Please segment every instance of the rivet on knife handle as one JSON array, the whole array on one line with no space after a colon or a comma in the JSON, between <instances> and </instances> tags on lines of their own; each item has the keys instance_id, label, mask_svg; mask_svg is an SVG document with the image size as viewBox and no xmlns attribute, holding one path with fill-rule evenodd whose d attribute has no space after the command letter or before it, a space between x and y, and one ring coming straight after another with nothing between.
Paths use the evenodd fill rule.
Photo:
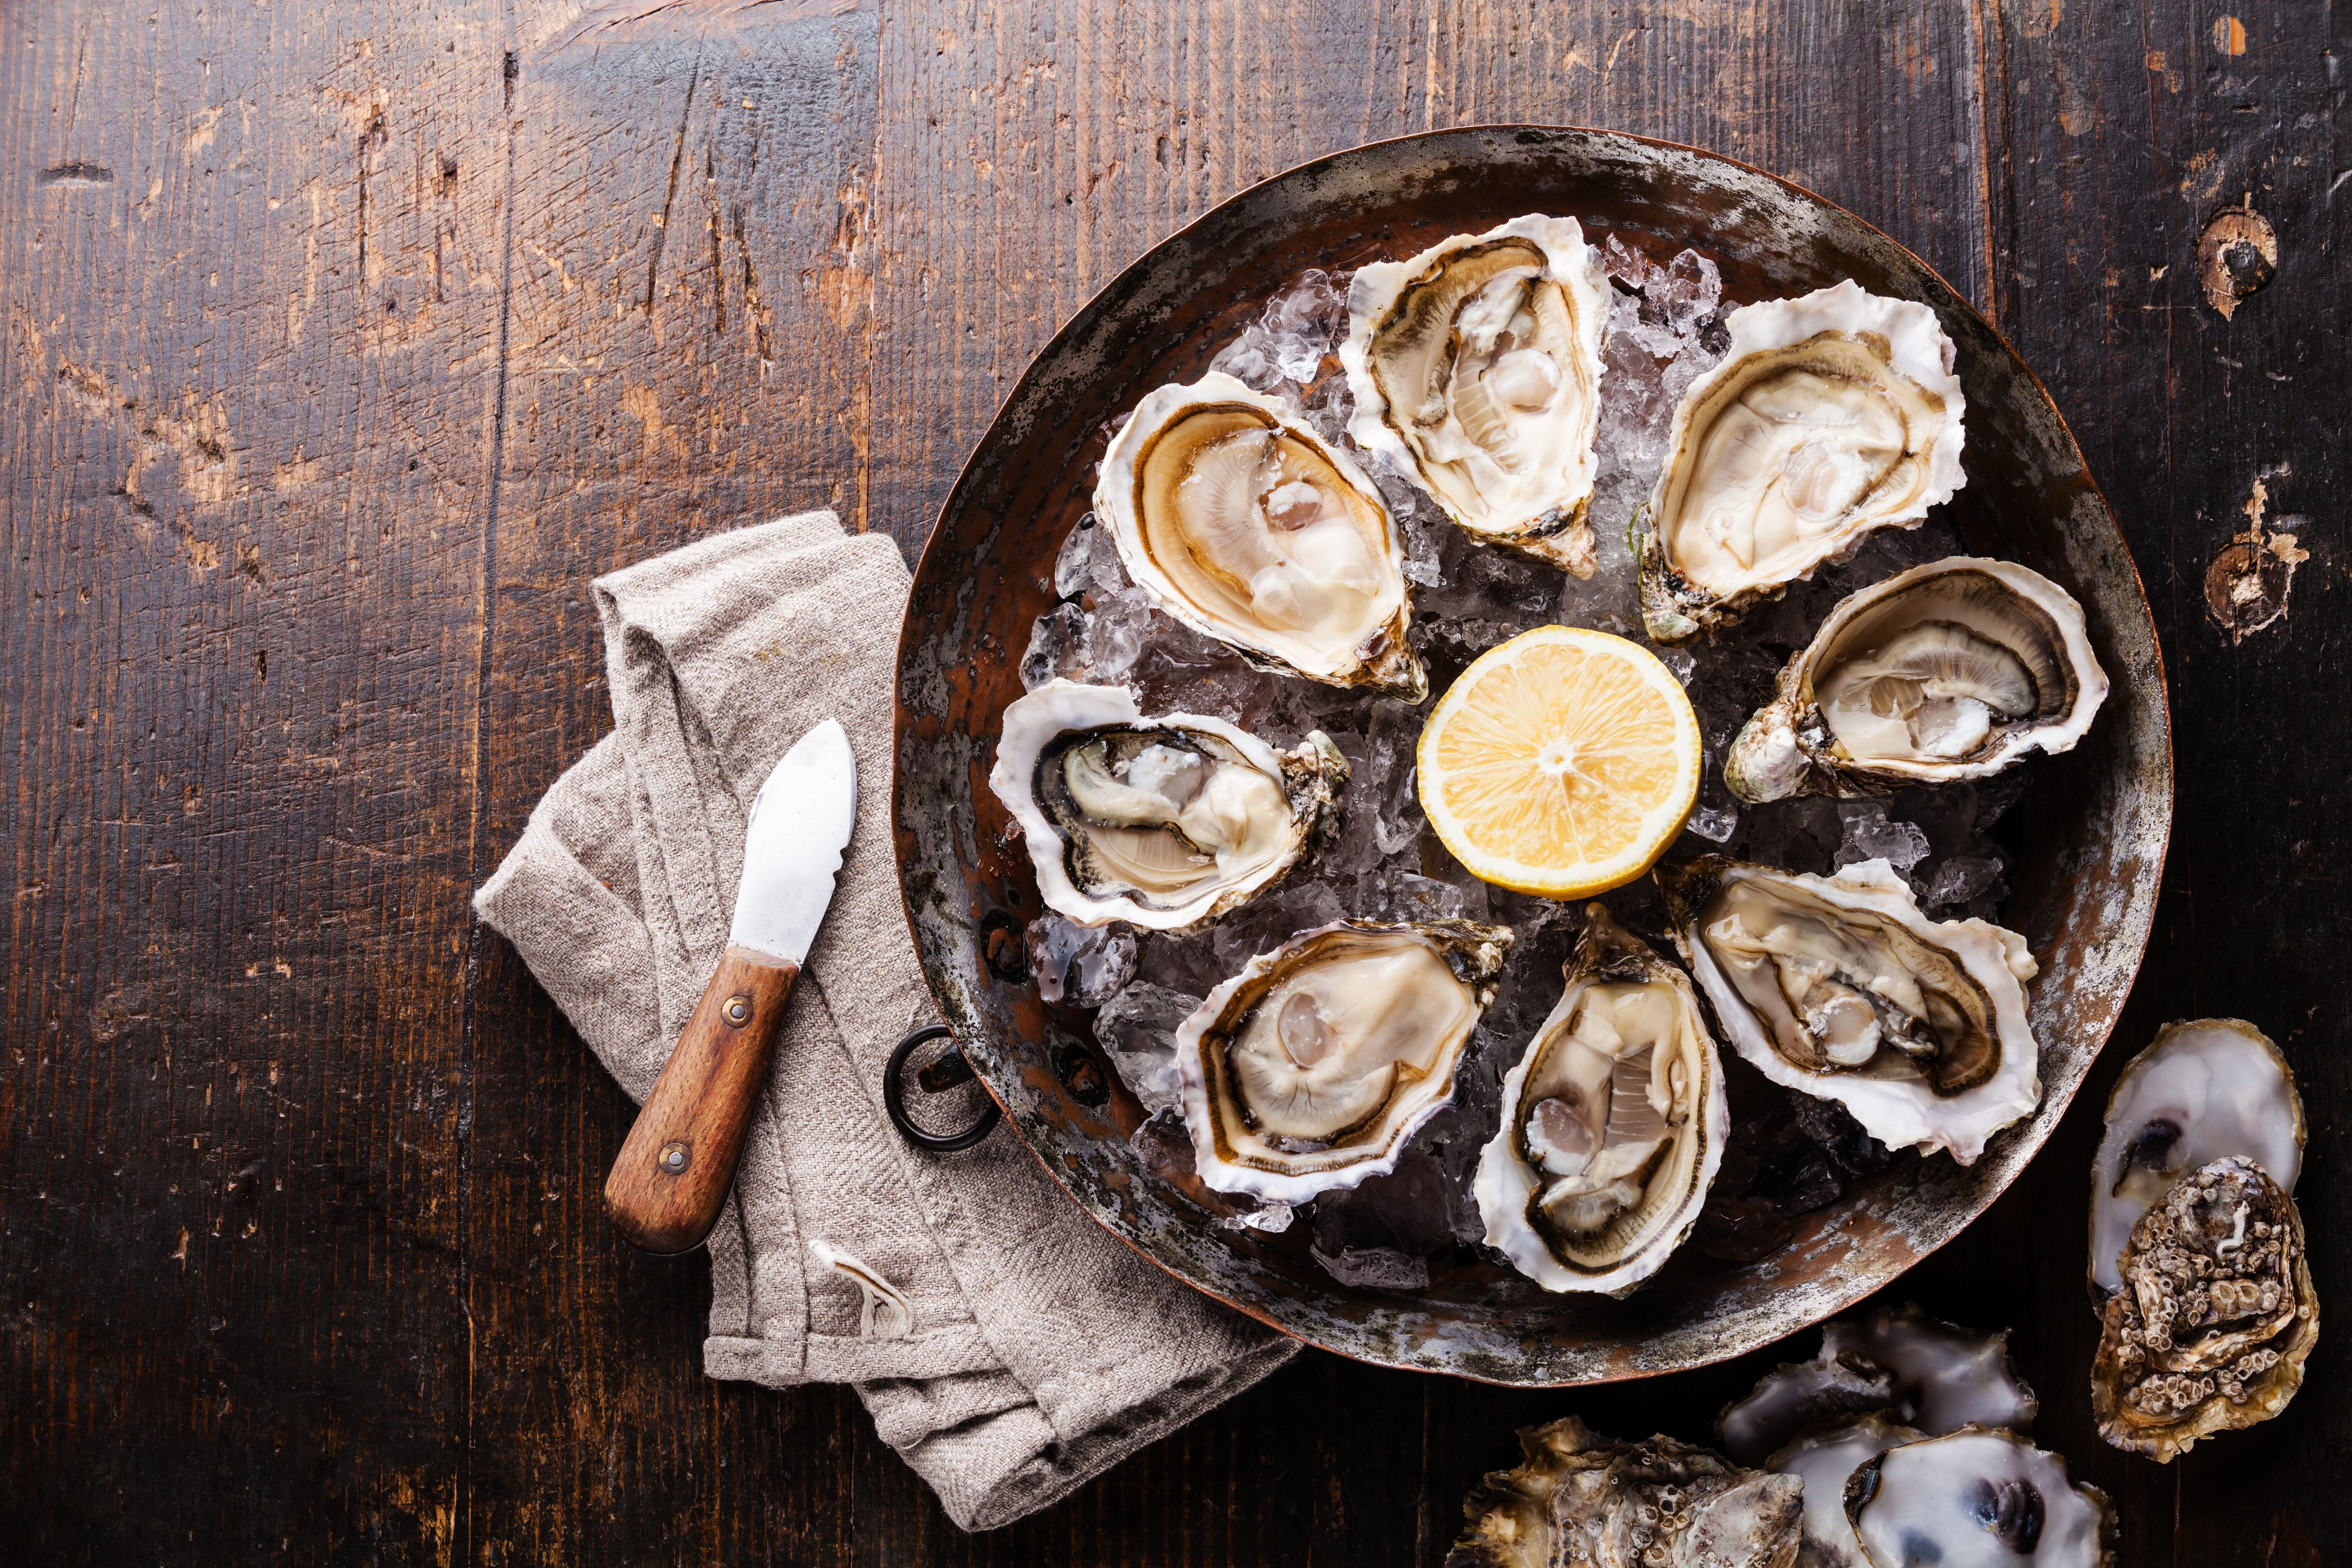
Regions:
<instances>
[{"instance_id":1,"label":"rivet on knife handle","mask_svg":"<svg viewBox=\"0 0 2352 1568\"><path fill-rule=\"evenodd\" d=\"M732 1184L748 1129L766 1077L799 966L746 948L728 949L613 1166L604 1192L608 1213L624 1237L640 1248L665 1256L698 1247L711 1229Z\"/></svg>"}]
</instances>

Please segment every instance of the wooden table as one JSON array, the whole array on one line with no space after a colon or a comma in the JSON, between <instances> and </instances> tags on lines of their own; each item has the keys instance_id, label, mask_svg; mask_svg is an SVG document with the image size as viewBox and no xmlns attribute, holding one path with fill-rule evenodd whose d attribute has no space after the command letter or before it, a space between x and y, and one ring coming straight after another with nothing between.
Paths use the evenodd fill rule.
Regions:
<instances>
[{"instance_id":1,"label":"wooden table","mask_svg":"<svg viewBox=\"0 0 2352 1568\"><path fill-rule=\"evenodd\" d=\"M2238 1013L2269 1029L2297 1066L2314 1133L2302 1200L2329 1310L2350 1299L2352 1201L2334 1137L2346 1105L2347 687L2342 223L2347 25L2320 4L1912 4L1518 0L981 5L714 0L616 7L228 3L138 8L50 0L1 19L0 829L7 947L0 991L0 1444L13 1562L1436 1563L1474 1478L1511 1459L1513 1426L1575 1411L1605 1432L1691 1436L1775 1354L1647 1385L1532 1394L1371 1369L1317 1352L1040 1517L990 1537L961 1538L840 1388L777 1394L699 1375L705 1266L635 1257L613 1237L595 1195L631 1109L468 899L550 782L609 725L589 577L712 530L820 504L912 550L1003 393L1060 321L1148 245L1243 185L1330 149L1432 126L1507 121L1597 123L1707 146L1801 181L1892 231L1987 310L2047 381L2125 523L2167 645L2182 784L2158 931L2125 1027L2055 1142L1985 1220L1887 1293L2014 1336L2044 1408L2039 1435L2119 1500L2125 1563L2305 1568L2352 1551L2344 1333L2325 1337L2291 1412L2163 1469L2103 1447L2087 1415L2084 1174L2107 1083L2162 1019ZM2200 227L2245 200L2276 228L2276 278L2225 321L2200 294ZM2284 615L2234 637L2209 611L2210 567L2252 521L2276 584L2298 558Z\"/></svg>"}]
</instances>

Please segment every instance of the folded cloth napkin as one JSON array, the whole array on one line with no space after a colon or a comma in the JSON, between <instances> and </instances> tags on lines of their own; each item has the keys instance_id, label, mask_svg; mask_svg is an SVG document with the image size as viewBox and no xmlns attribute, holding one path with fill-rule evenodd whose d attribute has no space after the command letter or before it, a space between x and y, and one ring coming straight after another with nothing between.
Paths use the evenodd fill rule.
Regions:
<instances>
[{"instance_id":1,"label":"folded cloth napkin","mask_svg":"<svg viewBox=\"0 0 2352 1568\"><path fill-rule=\"evenodd\" d=\"M792 1000L770 1082L748 1138L734 1194L709 1241L714 1294L703 1361L709 1375L782 1386L834 1380L853 1384L887 1441L931 1487L960 1528L992 1529L1041 1507L1256 1381L1289 1357L1296 1344L1185 1288L1097 1226L1059 1190L1008 1126L965 1152L936 1156L908 1148L887 1122L880 1092L887 1053L908 1027L938 1019L904 922L888 825L895 646L910 579L891 539L845 534L831 512L811 512L707 539L595 581L615 728L548 791L514 848L474 900L480 917L509 941L625 1090L643 1100L725 948L751 799L778 757L824 717L839 719L857 757L861 808L833 903Z\"/></svg>"}]
</instances>

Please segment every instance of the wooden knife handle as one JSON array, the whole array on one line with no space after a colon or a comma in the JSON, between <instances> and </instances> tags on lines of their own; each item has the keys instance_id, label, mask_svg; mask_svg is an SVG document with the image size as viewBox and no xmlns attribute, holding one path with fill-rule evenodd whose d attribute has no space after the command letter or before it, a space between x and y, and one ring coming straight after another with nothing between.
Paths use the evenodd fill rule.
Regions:
<instances>
[{"instance_id":1,"label":"wooden knife handle","mask_svg":"<svg viewBox=\"0 0 2352 1568\"><path fill-rule=\"evenodd\" d=\"M700 1244L714 1225L732 1184L752 1112L764 1084L799 966L745 949L729 948L617 1156L604 1190L607 1212L623 1236L638 1247L661 1256L685 1252Z\"/></svg>"}]
</instances>

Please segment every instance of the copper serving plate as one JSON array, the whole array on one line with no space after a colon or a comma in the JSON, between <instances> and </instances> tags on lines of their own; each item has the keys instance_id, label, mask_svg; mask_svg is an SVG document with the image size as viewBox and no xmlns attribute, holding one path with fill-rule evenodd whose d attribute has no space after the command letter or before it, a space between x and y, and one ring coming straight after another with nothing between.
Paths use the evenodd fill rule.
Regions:
<instances>
[{"instance_id":1,"label":"copper serving plate","mask_svg":"<svg viewBox=\"0 0 2352 1568\"><path fill-rule=\"evenodd\" d=\"M2124 1005L2149 931L2171 821L2172 781L2164 677L2150 611L2116 523L2045 390L2000 335L1922 261L1871 226L1799 187L1717 155L1618 133L1499 126L1417 135L1325 157L1243 192L1157 247L1097 296L1045 347L1013 390L948 499L918 569L899 651L895 825L905 900L928 980L969 1061L1047 1169L1102 1224L1181 1279L1300 1339L1366 1361L1520 1384L1595 1383L1699 1366L1774 1341L1852 1304L1957 1235L2017 1175L2057 1123ZM1499 1263L1433 1264L1430 1287L1413 1294L1344 1287L1309 1258L1307 1225L1274 1236L1212 1227L1232 1206L1193 1178L1167 1182L1148 1171L1128 1142L1142 1113L1095 1047L1087 1013L1042 1003L1020 960L1022 930L1042 911L1026 857L986 783L1003 709L1023 692L1017 669L1034 618L1053 606L1052 565L1067 532L1087 510L1102 424L1161 383L1194 380L1276 289L1309 265L1349 268L1536 211L1576 215L1589 230L1647 237L1660 258L1688 242L1717 258L1727 304L1804 292L1850 277L1873 291L1931 304L1956 344L1969 407L1966 485L1948 510L1971 552L2019 561L2057 580L2082 602L2114 692L2085 743L2042 766L2021 809L2022 847L2005 922L2027 933L2042 971L2032 989L2044 1096L2032 1119L1998 1137L1975 1167L1910 1157L1802 1220L1779 1252L1741 1266L1682 1253L1631 1299L1551 1296Z\"/></svg>"}]
</instances>

